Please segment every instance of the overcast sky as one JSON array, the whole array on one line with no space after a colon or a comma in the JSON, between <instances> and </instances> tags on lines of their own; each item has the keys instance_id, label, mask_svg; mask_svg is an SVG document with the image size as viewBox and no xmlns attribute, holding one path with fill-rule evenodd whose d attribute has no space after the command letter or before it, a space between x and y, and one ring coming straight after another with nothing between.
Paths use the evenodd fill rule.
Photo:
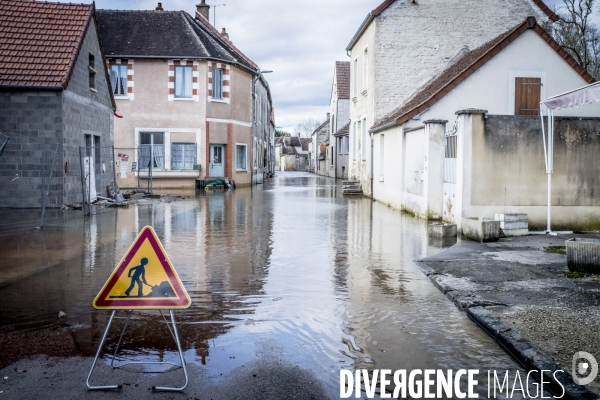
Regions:
<instances>
[{"instance_id":1,"label":"overcast sky","mask_svg":"<svg viewBox=\"0 0 600 400\"><path fill-rule=\"evenodd\" d=\"M262 70L271 70L275 72L266 75L271 88L275 110L276 125L292 132L295 125L303 119L312 118L323 120L328 109L335 61L348 61L345 48L368 13L384 0L207 0L208 5L226 4L209 9L211 24L216 11L216 28L226 27L232 41L237 47L259 65ZM157 0L96 0L96 7L108 9L155 9ZM163 8L167 10L183 10L193 15L199 0L162 0ZM563 0L546 0L547 5L561 5Z\"/></svg>"}]
</instances>

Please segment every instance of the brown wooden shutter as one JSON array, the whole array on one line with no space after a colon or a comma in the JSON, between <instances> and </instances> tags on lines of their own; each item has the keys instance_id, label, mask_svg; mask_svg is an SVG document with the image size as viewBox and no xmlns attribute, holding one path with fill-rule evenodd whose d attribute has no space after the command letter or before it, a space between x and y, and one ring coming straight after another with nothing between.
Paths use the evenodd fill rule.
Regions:
<instances>
[{"instance_id":1,"label":"brown wooden shutter","mask_svg":"<svg viewBox=\"0 0 600 400\"><path fill-rule=\"evenodd\" d=\"M541 78L516 78L515 83L515 115L539 115L541 95Z\"/></svg>"}]
</instances>

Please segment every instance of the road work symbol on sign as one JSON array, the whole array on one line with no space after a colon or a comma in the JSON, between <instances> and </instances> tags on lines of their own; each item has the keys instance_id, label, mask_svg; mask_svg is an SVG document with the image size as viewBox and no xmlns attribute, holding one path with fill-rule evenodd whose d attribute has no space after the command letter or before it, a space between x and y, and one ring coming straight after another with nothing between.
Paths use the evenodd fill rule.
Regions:
<instances>
[{"instance_id":1,"label":"road work symbol on sign","mask_svg":"<svg viewBox=\"0 0 600 400\"><path fill-rule=\"evenodd\" d=\"M144 227L109 278L93 302L94 307L98 309L178 309L190 307L191 301L186 291L154 231L150 226Z\"/></svg>"}]
</instances>

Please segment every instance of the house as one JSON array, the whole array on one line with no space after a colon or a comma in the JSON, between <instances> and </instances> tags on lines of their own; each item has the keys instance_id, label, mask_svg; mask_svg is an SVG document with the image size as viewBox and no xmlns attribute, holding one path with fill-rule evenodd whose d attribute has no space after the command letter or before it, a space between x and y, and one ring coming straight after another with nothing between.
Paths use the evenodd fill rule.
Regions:
<instances>
[{"instance_id":1,"label":"house","mask_svg":"<svg viewBox=\"0 0 600 400\"><path fill-rule=\"evenodd\" d=\"M275 137L274 140L274 171L281 171L280 162L283 137Z\"/></svg>"},{"instance_id":2,"label":"house","mask_svg":"<svg viewBox=\"0 0 600 400\"><path fill-rule=\"evenodd\" d=\"M327 154L326 171L326 175L338 178L344 178L348 167L347 161L348 147L348 130L342 131L342 129L348 125L349 119L350 95L350 62L344 62L338 61L335 63L334 74L330 104L330 124L329 147Z\"/></svg>"},{"instance_id":3,"label":"house","mask_svg":"<svg viewBox=\"0 0 600 400\"><path fill-rule=\"evenodd\" d=\"M112 94L101 41L99 37L96 11L93 4L76 4L3 0L0 4L0 97L1 107L0 130L9 137L9 144L19 144L20 150L4 151L0 172L2 184L10 182L10 188L0 185L0 205L12 207L40 207L41 176L48 178L46 206L53 207L83 202L81 160L89 164L86 175L99 192L106 196L104 189L113 179L113 175L105 172L112 165L113 121L116 106ZM28 150L34 143L45 143L46 149L52 148L55 159L54 164L43 159L44 149ZM80 145L88 148L80 158ZM96 190L92 190L91 195L96 197Z\"/></svg>"},{"instance_id":4,"label":"house","mask_svg":"<svg viewBox=\"0 0 600 400\"><path fill-rule=\"evenodd\" d=\"M281 171L305 171L308 169L309 157L309 144L308 139L302 139L296 136L289 137L289 136L278 138L281 139L277 145L281 147L279 154L279 166Z\"/></svg>"},{"instance_id":5,"label":"house","mask_svg":"<svg viewBox=\"0 0 600 400\"><path fill-rule=\"evenodd\" d=\"M274 111L272 105L272 100L270 88L260 69L254 80L254 101L253 126L252 161L252 174L253 184L262 183L264 178L274 171L274 167L272 164L274 160L274 134L275 128Z\"/></svg>"},{"instance_id":6,"label":"house","mask_svg":"<svg viewBox=\"0 0 600 400\"><path fill-rule=\"evenodd\" d=\"M372 144L368 130L376 122L408 99L413 93L456 61L467 49L474 49L512 28L529 16L534 16L543 26L548 27L559 18L540 0L467 0L449 2L443 7L438 0L422 0L414 1L386 0L368 14L350 41L346 49L351 59L350 104L350 144L349 177L360 181L365 194L372 195Z\"/></svg>"},{"instance_id":7,"label":"house","mask_svg":"<svg viewBox=\"0 0 600 400\"><path fill-rule=\"evenodd\" d=\"M194 188L195 180L216 177L232 179L238 186L249 185L254 181L253 175L262 175L264 171L266 142L270 140L272 109L269 89L256 64L235 47L224 28L219 33L209 22L209 6L202 0L193 17L184 11L165 11L159 3L155 10L145 11L98 10L98 20L111 74L114 95L123 117L115 122L116 146L121 154L137 163L136 171L128 170L120 185L136 186L139 178L145 179L152 174L154 188Z\"/></svg>"},{"instance_id":8,"label":"house","mask_svg":"<svg viewBox=\"0 0 600 400\"><path fill-rule=\"evenodd\" d=\"M330 117L330 113L327 113L327 116L324 122L318 127L315 130L311 136L312 140L312 155L315 167L314 173L319 175L328 176L330 160L331 154L334 151L329 147L330 127L331 122ZM328 153L330 154L328 159Z\"/></svg>"},{"instance_id":9,"label":"house","mask_svg":"<svg viewBox=\"0 0 600 400\"><path fill-rule=\"evenodd\" d=\"M375 199L425 218L440 219L460 225L462 218L481 217L493 218L496 213L527 213L531 227L543 227L546 221L547 189L540 115L540 101L594 81L592 77L561 47L533 17L529 18L490 41L466 53L394 110L376 122L369 132L373 135L374 172L373 195ZM600 151L600 136L596 128L600 108L589 105L558 112L555 144L553 218L557 225L583 228L592 220L600 223L600 200L593 194L599 191L597 155Z\"/></svg>"}]
</instances>

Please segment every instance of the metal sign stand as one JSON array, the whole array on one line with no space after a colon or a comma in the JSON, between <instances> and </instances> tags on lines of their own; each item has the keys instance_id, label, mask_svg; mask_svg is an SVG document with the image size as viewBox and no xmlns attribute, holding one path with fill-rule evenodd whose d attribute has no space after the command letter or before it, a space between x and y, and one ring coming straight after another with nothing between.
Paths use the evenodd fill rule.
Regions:
<instances>
[{"instance_id":1,"label":"metal sign stand","mask_svg":"<svg viewBox=\"0 0 600 400\"><path fill-rule=\"evenodd\" d=\"M153 386L151 390L158 391L182 391L188 386L188 376L184 358L181 347L173 311L169 310L171 321L173 328L169 327L169 323L160 309L158 309L177 346L180 358L181 364L176 364L169 362L128 362L118 365L114 365L115 358L132 314L134 310L130 310L123 328L120 335L119 340L112 357L111 366L114 370L131 364L167 364L182 368L185 376L185 382L183 386L179 387L167 387ZM91 390L103 390L122 389L122 385L94 386L90 385L90 379L104 344L107 335L115 316L116 310L113 310L110 317L108 324L103 335L91 368L86 381L87 387Z\"/></svg>"}]
</instances>

